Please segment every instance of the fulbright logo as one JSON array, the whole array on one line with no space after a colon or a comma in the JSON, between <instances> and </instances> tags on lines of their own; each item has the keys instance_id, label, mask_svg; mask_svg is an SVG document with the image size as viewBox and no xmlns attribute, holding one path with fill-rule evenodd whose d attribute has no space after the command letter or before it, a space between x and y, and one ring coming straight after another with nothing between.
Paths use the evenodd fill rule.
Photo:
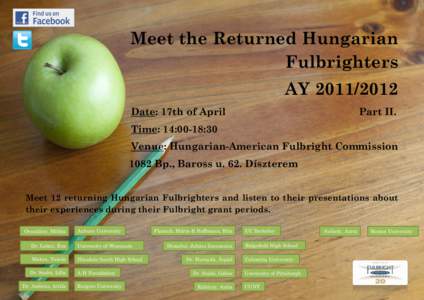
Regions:
<instances>
[{"instance_id":1,"label":"fulbright logo","mask_svg":"<svg viewBox=\"0 0 424 300\"><path fill-rule=\"evenodd\" d=\"M353 285L408 285L408 262L399 260L382 261L358 260L354 260L353 263Z\"/></svg>"},{"instance_id":2,"label":"fulbright logo","mask_svg":"<svg viewBox=\"0 0 424 300\"><path fill-rule=\"evenodd\" d=\"M65 9L36 9L21 8L17 9L13 9L13 27L75 27L75 13L74 9L67 8Z\"/></svg>"}]
</instances>

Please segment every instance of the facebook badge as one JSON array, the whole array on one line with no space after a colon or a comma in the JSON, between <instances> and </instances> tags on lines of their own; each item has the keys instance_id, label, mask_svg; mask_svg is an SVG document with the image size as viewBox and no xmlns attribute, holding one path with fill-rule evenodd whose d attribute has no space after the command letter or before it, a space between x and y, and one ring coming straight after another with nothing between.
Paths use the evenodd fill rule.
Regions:
<instances>
[{"instance_id":1,"label":"facebook badge","mask_svg":"<svg viewBox=\"0 0 424 300\"><path fill-rule=\"evenodd\" d=\"M32 48L32 32L30 31L13 31L13 49L16 50L31 50Z\"/></svg>"},{"instance_id":2,"label":"facebook badge","mask_svg":"<svg viewBox=\"0 0 424 300\"><path fill-rule=\"evenodd\" d=\"M28 11L24 11L16 10L15 13L15 24L18 25L28 25L29 23L29 13Z\"/></svg>"}]
</instances>

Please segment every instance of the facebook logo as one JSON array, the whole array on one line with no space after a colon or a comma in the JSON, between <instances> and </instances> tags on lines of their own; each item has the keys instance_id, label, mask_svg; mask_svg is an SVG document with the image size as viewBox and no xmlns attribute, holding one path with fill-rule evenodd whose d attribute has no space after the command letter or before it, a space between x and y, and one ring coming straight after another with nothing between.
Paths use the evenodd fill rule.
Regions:
<instances>
[{"instance_id":1,"label":"facebook logo","mask_svg":"<svg viewBox=\"0 0 424 300\"><path fill-rule=\"evenodd\" d=\"M28 25L29 23L29 15L28 11L15 11L15 24L18 25Z\"/></svg>"},{"instance_id":2,"label":"facebook logo","mask_svg":"<svg viewBox=\"0 0 424 300\"><path fill-rule=\"evenodd\" d=\"M32 32L30 31L13 31L13 49L16 50L31 50L32 48Z\"/></svg>"}]
</instances>

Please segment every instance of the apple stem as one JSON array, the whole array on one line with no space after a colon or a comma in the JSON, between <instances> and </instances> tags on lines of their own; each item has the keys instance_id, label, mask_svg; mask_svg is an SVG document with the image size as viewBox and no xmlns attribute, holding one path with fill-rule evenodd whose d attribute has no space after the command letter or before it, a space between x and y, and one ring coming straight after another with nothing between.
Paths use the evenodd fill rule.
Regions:
<instances>
[{"instance_id":1,"label":"apple stem","mask_svg":"<svg viewBox=\"0 0 424 300\"><path fill-rule=\"evenodd\" d=\"M65 72L59 68L54 66L53 65L49 63L45 63L44 66L52 69L56 71L59 75L63 75Z\"/></svg>"}]
</instances>

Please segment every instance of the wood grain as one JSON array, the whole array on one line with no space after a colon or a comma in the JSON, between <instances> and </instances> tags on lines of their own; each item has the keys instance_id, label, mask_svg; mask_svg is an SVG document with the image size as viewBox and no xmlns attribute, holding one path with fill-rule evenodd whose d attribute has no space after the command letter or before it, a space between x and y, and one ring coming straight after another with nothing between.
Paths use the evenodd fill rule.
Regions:
<instances>
[{"instance_id":1,"label":"wood grain","mask_svg":"<svg viewBox=\"0 0 424 300\"><path fill-rule=\"evenodd\" d=\"M286 152L282 153L244 152L170 152L166 158L172 162L181 159L204 160L253 159L297 160L301 167L293 170L217 169L194 169L156 170L135 190L133 194L196 193L225 195L235 192L257 194L398 194L400 199L398 203L312 204L273 204L271 213L266 215L220 216L145 215L139 216L115 215L108 218L108 224L125 224L128 229L128 239L145 239L146 250L151 256L151 265L123 267L122 278L127 281L127 291L122 294L107 293L59 294L37 293L33 299L163 299L303 299L356 299L424 300L424 244L422 238L352 238L330 239L318 238L319 224L361 224L363 232L368 224L423 225L424 127L423 81L424 73L424 2L411 0L333 1L327 0L205 1L183 0L107 1L3 1L0 5L0 168L1 226L0 299L17 299L17 280L24 280L24 267L19 265L19 225L79 225L86 219L86 215L29 215L24 212L26 193L108 194L129 172L128 160L140 156L130 151L131 106L141 106L146 108L206 106L211 107L226 106L229 116L212 120L220 129L218 136L196 135L177 135L175 140L193 143L222 142L255 142L278 143L282 141L343 141L347 143L359 143L370 140L395 142L401 146L399 152L322 152L318 153ZM124 119L112 137L94 147L79 151L61 149L45 141L31 124L23 109L21 84L25 66L35 50L54 36L74 31L94 36L108 46L119 62L126 80L127 100ZM268 280L264 293L197 293L192 291L192 280L188 278L188 268L180 266L179 253L164 253L161 249L162 238L149 236L149 226L160 224L281 224L284 239L307 239L308 249L301 253L301 265L309 268L309 278L305 280ZM214 31L275 34L305 29L334 34L362 34L366 31L375 30L400 36L399 46L383 48L362 47L343 50L344 55L354 54L381 57L399 57L401 68L388 71L356 71L348 72L288 70L282 67L283 56L289 51L302 55L312 51L299 45L289 49L282 46L232 47L192 46L133 47L130 43L130 31L147 31L153 34L179 33L189 30L194 33L210 35ZM285 97L281 90L292 79L313 81L324 80L343 81L375 80L398 81L401 95L395 97ZM11 51L12 11L13 7L74 7L76 11L76 29L33 28L33 51ZM356 287L351 285L351 263L352 259L404 259L409 261L409 287ZM383 104L395 107L399 114L392 118L367 118L357 114L360 105L378 106ZM212 121L202 118L158 118L146 120L151 127L166 124L199 124ZM335 55L340 49L336 47L316 47L317 54ZM145 136L145 143L159 143L166 135Z\"/></svg>"}]
</instances>

